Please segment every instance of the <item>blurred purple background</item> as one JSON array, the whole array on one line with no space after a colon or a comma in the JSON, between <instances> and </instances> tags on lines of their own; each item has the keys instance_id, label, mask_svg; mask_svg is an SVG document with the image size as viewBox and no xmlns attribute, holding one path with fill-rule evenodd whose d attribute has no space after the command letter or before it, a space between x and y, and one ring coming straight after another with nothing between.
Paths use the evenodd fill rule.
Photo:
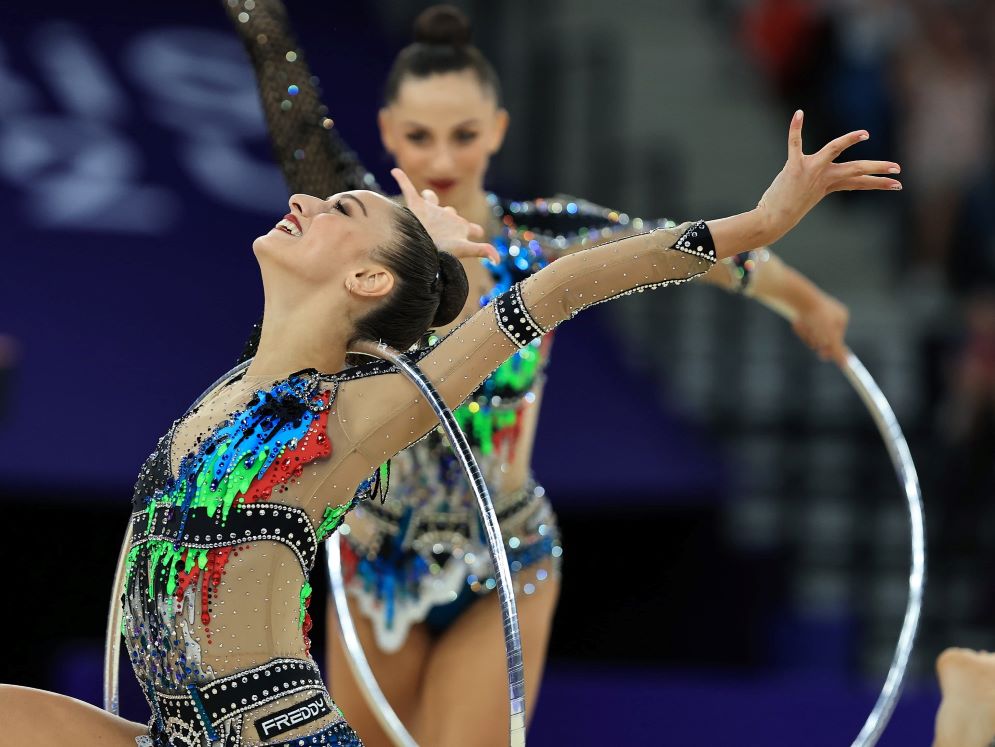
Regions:
<instances>
[{"instance_id":1,"label":"blurred purple background","mask_svg":"<svg viewBox=\"0 0 995 747\"><path fill-rule=\"evenodd\" d=\"M852 308L851 344L883 385L909 436L926 492L931 546L931 588L908 692L882 744L928 745L937 698L931 662L947 644L995 648L991 589L995 473L995 270L992 103L995 60L995 6L986 2L719 0L694 4L632 0L618 4L463 3L504 82L513 127L487 186L516 198L567 191L644 216L703 217L748 208L783 159L783 127L794 108L805 108L807 147L854 127L871 129L872 138L854 157L894 157L905 165L903 195L843 195L811 216L778 250ZM846 744L874 700L899 630L909 561L901 496L873 426L837 372L816 362L771 312L708 288L643 295L587 313L558 332L535 465L562 518L566 547L563 594L532 740L536 744ZM232 364L262 300L250 241L281 216L287 195L271 159L251 69L215 3L135 5L113 0L81 4L57 0L0 9L0 201L7 230L0 276L0 502L10 529L2 681L46 687L98 702L104 613L133 476L156 439L204 386ZM374 127L384 74L423 3L379 1L339 7L293 4L290 11L340 132L386 185L388 162ZM144 720L140 695L125 690L125 715ZM43 520L54 541L28 541Z\"/></svg>"}]
</instances>

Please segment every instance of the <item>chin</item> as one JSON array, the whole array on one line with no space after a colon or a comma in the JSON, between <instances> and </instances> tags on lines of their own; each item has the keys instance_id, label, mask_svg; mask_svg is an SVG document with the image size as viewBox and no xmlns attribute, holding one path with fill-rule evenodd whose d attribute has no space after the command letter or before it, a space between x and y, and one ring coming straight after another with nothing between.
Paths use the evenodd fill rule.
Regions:
<instances>
[{"instance_id":1,"label":"chin","mask_svg":"<svg viewBox=\"0 0 995 747\"><path fill-rule=\"evenodd\" d=\"M277 243L271 235L271 232L258 237L253 241L252 246L253 251L258 255L260 252L264 252L276 249L275 244Z\"/></svg>"}]
</instances>

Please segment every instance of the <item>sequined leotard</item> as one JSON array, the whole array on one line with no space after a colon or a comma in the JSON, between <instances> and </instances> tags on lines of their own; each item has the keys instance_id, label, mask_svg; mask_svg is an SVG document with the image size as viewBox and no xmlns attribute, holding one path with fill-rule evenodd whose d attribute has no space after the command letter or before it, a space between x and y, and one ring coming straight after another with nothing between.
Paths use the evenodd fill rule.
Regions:
<instances>
[{"instance_id":1,"label":"sequined leotard","mask_svg":"<svg viewBox=\"0 0 995 747\"><path fill-rule=\"evenodd\" d=\"M388 364L372 363L332 375L303 370L280 381L243 375L214 389L198 408L176 422L143 467L135 490L122 631L135 672L152 708L150 735L155 746L360 744L329 696L309 655L307 604L310 596L309 575L318 543L336 529L371 489L369 474L433 428L432 411ZM501 294L436 345L413 354L450 406L459 406L502 364L583 308L640 289L683 281L708 270L715 257L708 227L702 222L635 236L564 257Z\"/></svg>"},{"instance_id":2,"label":"sequined leotard","mask_svg":"<svg viewBox=\"0 0 995 747\"><path fill-rule=\"evenodd\" d=\"M494 589L496 582L473 495L443 435L437 432L397 456L390 465L390 500L383 504L368 501L351 514L343 529L343 555L350 593L373 624L379 646L388 651L399 649L411 625L424 621L441 629L476 595ZM543 488L532 477L529 465L552 338L547 336L522 349L497 369L456 413L486 477L499 517L518 593L529 594L558 567L561 549L556 519ZM291 191L325 196L349 189L377 188L375 180L336 134L280 2L256 0L251 10L225 2L226 8L252 59L275 152ZM479 307L555 259L583 247L650 228L674 225L666 220L648 222L569 197L519 202L488 196L493 216L490 239L501 255L500 264L489 264L492 282L477 295Z\"/></svg>"}]
</instances>

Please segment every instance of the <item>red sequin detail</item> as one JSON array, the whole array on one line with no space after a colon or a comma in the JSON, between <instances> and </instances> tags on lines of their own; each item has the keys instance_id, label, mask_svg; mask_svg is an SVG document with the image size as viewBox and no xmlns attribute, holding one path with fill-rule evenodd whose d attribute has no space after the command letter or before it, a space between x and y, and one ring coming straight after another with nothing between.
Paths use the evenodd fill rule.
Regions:
<instances>
[{"instance_id":1,"label":"red sequin detail","mask_svg":"<svg viewBox=\"0 0 995 747\"><path fill-rule=\"evenodd\" d=\"M318 459L331 456L331 445L326 435L328 411L324 409L312 422L307 432L299 441L296 450L286 452L270 466L264 475L253 482L246 493L240 500L245 503L250 503L268 498L276 487L289 482L299 476L306 465ZM330 396L330 392L322 392L320 396L323 406L327 406Z\"/></svg>"},{"instance_id":2,"label":"red sequin detail","mask_svg":"<svg viewBox=\"0 0 995 747\"><path fill-rule=\"evenodd\" d=\"M305 654L310 657L311 644L311 640L308 635L313 626L309 610L309 606L311 601L311 594L304 600L305 614L302 626L303 641L305 646Z\"/></svg>"},{"instance_id":3,"label":"red sequin detail","mask_svg":"<svg viewBox=\"0 0 995 747\"><path fill-rule=\"evenodd\" d=\"M288 450L268 468L263 477L256 479L239 501L243 503L251 503L267 499L278 486L285 484L299 476L306 465L318 459L331 456L331 444L326 435L328 413L326 409L318 414L294 450ZM236 546L211 548L207 555L204 580L201 585L201 621L205 627L210 624L211 618L209 607L210 590L219 586L230 555ZM175 598L181 601L187 588L196 582L202 570L196 564L189 574L182 570L178 574ZM319 396L323 406L327 406L330 400L330 392L322 392ZM305 633L312 627L308 613L305 618ZM305 634L305 641L309 651L310 641ZM185 566L187 550L181 561Z\"/></svg>"},{"instance_id":4,"label":"red sequin detail","mask_svg":"<svg viewBox=\"0 0 995 747\"><path fill-rule=\"evenodd\" d=\"M513 462L515 457L515 453L521 432L521 424L523 417L524 405L519 405L515 411L515 419L513 424L504 428L495 430L492 435L492 442L495 449L500 449L506 441L510 443L509 454L507 458L509 462Z\"/></svg>"}]
</instances>

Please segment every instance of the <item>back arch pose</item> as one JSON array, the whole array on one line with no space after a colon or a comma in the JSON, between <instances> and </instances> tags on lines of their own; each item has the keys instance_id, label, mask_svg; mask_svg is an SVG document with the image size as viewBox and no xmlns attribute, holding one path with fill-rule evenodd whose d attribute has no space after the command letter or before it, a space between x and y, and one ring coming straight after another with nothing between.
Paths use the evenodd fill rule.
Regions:
<instances>
[{"instance_id":1,"label":"back arch pose","mask_svg":"<svg viewBox=\"0 0 995 747\"><path fill-rule=\"evenodd\" d=\"M461 745L483 733L499 735L504 722L502 632L493 572L473 498L444 436L435 432L391 460L389 501L362 504L344 526L343 549L353 616L373 671L396 712L420 743ZM555 260L591 246L651 228L675 225L667 219L643 220L569 196L524 201L508 200L483 189L489 158L499 149L510 119L500 102L500 82L492 67L471 42L468 20L450 6L434 6L418 17L414 42L399 54L388 77L379 125L384 146L411 178L413 188L484 227L494 251L484 263L468 253L460 255L472 289L455 326L509 288ZM537 698L558 591L561 548L556 518L544 489L531 474L530 464L553 335L546 335L515 353L456 411L494 496L516 583L529 707ZM377 187L375 179L335 131L280 1L256 0L252 9L224 3L252 61L275 152L290 190L327 194L350 188ZM796 333L824 358L842 359L848 309L780 260L768 247L760 245L730 257L699 277L704 281L792 311ZM345 662L345 652L330 613L328 662L337 698L371 744L389 744ZM420 342L431 346L453 326L435 329ZM450 708L457 696L462 708ZM291 101L288 86L297 86Z\"/></svg>"},{"instance_id":2,"label":"back arch pose","mask_svg":"<svg viewBox=\"0 0 995 747\"><path fill-rule=\"evenodd\" d=\"M65 696L13 685L0 685L0 744L87 747L245 745L361 745L361 740L334 703L308 650L309 580L318 543L340 527L351 510L376 495L379 466L427 434L435 425L434 412L389 364L346 365L349 351L357 339L381 340L401 350L410 347L431 327L453 322L467 299L467 279L458 260L436 248L467 243L468 221L411 193L408 210L372 191L350 190L326 198L294 194L287 215L252 244L264 285L264 317L256 355L247 370L214 387L198 407L176 420L140 470L133 497L121 632L138 682L152 711L147 725L127 721ZM789 128L787 162L754 208L739 215L645 232L569 254L510 287L432 346L413 354L450 407L462 404L505 360L583 309L635 291L680 283L706 272L714 262L780 239L830 192L852 189L898 189L897 164L885 161L834 162L846 148L868 137L863 130L844 135L810 156L802 153L802 112L797 112Z\"/></svg>"}]
</instances>

